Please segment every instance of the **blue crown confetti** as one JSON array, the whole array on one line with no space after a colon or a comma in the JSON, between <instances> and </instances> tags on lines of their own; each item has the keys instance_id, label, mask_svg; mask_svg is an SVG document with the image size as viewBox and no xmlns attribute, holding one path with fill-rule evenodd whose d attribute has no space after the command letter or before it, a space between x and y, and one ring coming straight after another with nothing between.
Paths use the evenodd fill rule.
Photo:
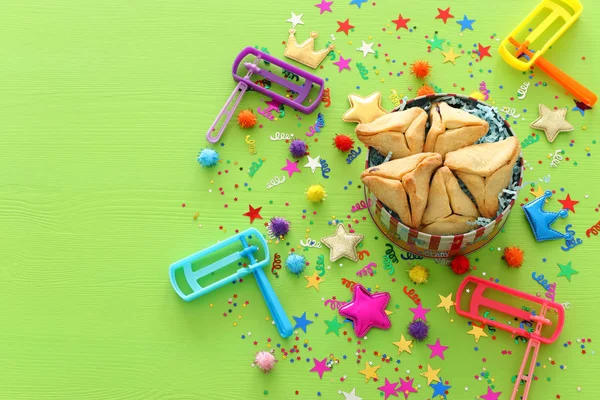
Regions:
<instances>
[{"instance_id":1,"label":"blue crown confetti","mask_svg":"<svg viewBox=\"0 0 600 400\"><path fill-rule=\"evenodd\" d=\"M562 209L558 212L550 212L544 211L543 206L546 200L552 196L551 191L545 191L543 195L532 201L522 206L526 217L533 231L533 233L537 241L542 241L560 239L564 239L568 240L573 236L568 233L561 233L551 228L551 224L555 222L559 217L564 219L568 216L568 212L566 209Z\"/></svg>"}]
</instances>

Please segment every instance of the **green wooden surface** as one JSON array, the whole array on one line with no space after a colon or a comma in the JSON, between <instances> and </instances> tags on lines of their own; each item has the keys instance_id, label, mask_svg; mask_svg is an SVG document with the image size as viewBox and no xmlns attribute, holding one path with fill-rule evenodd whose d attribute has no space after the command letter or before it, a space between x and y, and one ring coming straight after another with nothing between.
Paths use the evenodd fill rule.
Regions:
<instances>
[{"instance_id":1,"label":"green wooden surface","mask_svg":"<svg viewBox=\"0 0 600 400\"><path fill-rule=\"evenodd\" d=\"M325 335L326 323L335 314L321 303L332 295L344 300L350 295L339 279L350 278L363 263L333 263L318 291L305 289L306 281L283 272L279 279L270 278L290 319L305 312L314 323L288 340L280 340L252 278L187 304L177 298L169 284L167 270L172 262L248 227L247 205L262 206L263 219L252 224L264 232L263 222L274 216L287 216L293 225L286 241L269 246L284 257L293 248L308 258L310 275L322 250L297 248L306 235L315 239L333 233L332 218L356 218L355 229L365 235L362 248L370 251L369 261L380 262L386 243L364 211L352 214L349 208L363 198L358 179L364 159L346 165L345 156L330 146L334 133L352 133L354 125L341 122L349 93L383 92L385 108L391 109L390 88L412 98L420 84L409 72L407 64L422 57L434 66L429 82L448 92L471 93L485 80L496 106L513 106L521 116L514 127L521 140L533 132L527 125L537 117L538 103L573 109L573 100L541 72L532 79L502 63L494 33L501 40L536 4L535 0L506 0L501 2L439 1L365 3L360 7L336 0L330 13L319 15L314 0L293 2L115 1L93 2L8 0L0 5L0 289L0 399L280 399L303 398L343 398L337 392L353 390L364 399L378 399L382 378L412 377L421 388L409 398L425 399L433 395L417 366L431 364L451 386L447 399L472 399L487 392L488 381L473 378L485 370L502 399L508 399L525 344L515 344L507 333L498 332L496 341L483 337L476 346L464 319L437 307L440 295L455 293L461 279L433 261L420 262L431 269L430 282L416 288L425 306L431 309L431 344L438 338L448 347L445 360L429 359L429 349L422 343L397 358L394 344L412 317L409 300L402 292L409 262L401 261L392 277L382 274L357 280L392 294L391 331L373 331L358 345L347 324L348 336ZM541 350L531 399L594 399L600 392L594 379L600 371L594 354L595 342L585 344L585 356L576 339L595 338L598 273L595 258L600 238L584 233L599 220L597 176L597 111L567 112L575 131L561 134L552 145L543 138L522 151L530 166L524 179L536 182L550 175L541 187L558 192L546 207L556 211L567 194L579 202L573 215L555 225L571 224L584 244L566 253L560 242L536 243L520 209L514 210L503 232L490 245L471 256L475 275L499 278L501 283L532 293L539 291L530 273L543 273L557 282L557 301L571 304L562 338ZM224 146L216 145L224 162L212 170L202 170L195 161L196 153L207 145L203 135L234 87L229 71L232 60L243 46L262 46L281 59L291 11L303 15L304 24L297 27L299 39L319 30L318 48L335 32L336 53L352 58L352 70L339 73L329 60L316 73L329 79L332 107L320 107L327 127L308 142L312 153L326 158L332 170L328 180L305 169L271 191L264 186L286 164L287 144L268 140L275 131L304 135L317 113L297 119L293 110L274 122L258 117L263 127L243 132L232 122L224 137ZM547 58L597 92L599 9L589 0L581 18L547 54ZM425 36L436 32L456 49L471 50L474 43L492 46L491 56L476 64L467 52L451 66L436 49L428 54ZM520 270L508 271L496 249L515 243L525 249L526 263ZM255 352L268 349L267 337L280 362L268 376L251 367ZM329 197L323 204L311 205L304 198L303 191L312 183L324 183ZM313 360L331 355L341 361L321 380L312 372ZM363 383L364 360L381 366L378 383ZM355 51L362 41L380 43L378 60ZM548 83L530 88L526 100L509 100L523 81ZM417 30L388 33L400 12ZM301 361L284 360L277 343L286 349L298 344ZM553 170L546 155L562 148L568 158ZM265 106L256 92L247 94L239 109ZM569 260L578 272L570 281L554 277ZM476 20L474 32L459 33L462 14ZM348 37L334 31L347 17L356 28ZM254 177L248 177L247 168L261 156L266 162ZM450 7L454 17L444 26L435 9ZM249 133L255 141L258 155L251 156L243 139ZM355 62L368 66L370 80L361 80ZM356 349L363 349L361 365L356 365ZM532 197L525 186L519 200ZM393 357L389 363L381 362L381 353Z\"/></svg>"}]
</instances>

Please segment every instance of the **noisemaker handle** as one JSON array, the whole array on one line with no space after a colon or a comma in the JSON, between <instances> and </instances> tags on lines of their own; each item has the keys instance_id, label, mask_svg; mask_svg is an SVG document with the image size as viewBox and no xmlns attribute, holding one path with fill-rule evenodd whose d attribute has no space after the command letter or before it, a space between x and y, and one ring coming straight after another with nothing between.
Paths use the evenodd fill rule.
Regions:
<instances>
[{"instance_id":1,"label":"noisemaker handle","mask_svg":"<svg viewBox=\"0 0 600 400\"><path fill-rule=\"evenodd\" d=\"M293 328L270 283L262 268L259 268L254 271L254 275L269 310L278 330L280 335L284 338L291 336L293 332Z\"/></svg>"},{"instance_id":2,"label":"noisemaker handle","mask_svg":"<svg viewBox=\"0 0 600 400\"><path fill-rule=\"evenodd\" d=\"M537 66L566 89L570 93L576 98L588 106L593 107L597 101L597 96L584 86L561 70L544 58L540 56L536 61L535 64Z\"/></svg>"}]
</instances>

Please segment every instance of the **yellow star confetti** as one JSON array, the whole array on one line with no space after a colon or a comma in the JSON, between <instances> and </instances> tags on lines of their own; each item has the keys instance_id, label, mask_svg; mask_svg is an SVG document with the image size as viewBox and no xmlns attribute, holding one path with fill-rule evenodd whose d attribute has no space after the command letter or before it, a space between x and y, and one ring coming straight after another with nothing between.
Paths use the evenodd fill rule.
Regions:
<instances>
[{"instance_id":1,"label":"yellow star confetti","mask_svg":"<svg viewBox=\"0 0 600 400\"><path fill-rule=\"evenodd\" d=\"M351 107L342 117L342 121L349 122L368 123L388 113L381 105L381 92L375 92L364 98L355 94L350 94L348 98Z\"/></svg>"},{"instance_id":2,"label":"yellow star confetti","mask_svg":"<svg viewBox=\"0 0 600 400\"><path fill-rule=\"evenodd\" d=\"M311 276L305 276L308 282L306 288L314 287L318 292L319 289L319 283L323 283L323 279L319 277L317 272L316 272Z\"/></svg>"},{"instance_id":3,"label":"yellow star confetti","mask_svg":"<svg viewBox=\"0 0 600 400\"><path fill-rule=\"evenodd\" d=\"M399 342L391 342L398 347L398 354L401 354L402 352L406 352L412 355L411 351L410 346L413 342L410 340L406 340L404 336L405 335L401 335L401 338Z\"/></svg>"},{"instance_id":4,"label":"yellow star confetti","mask_svg":"<svg viewBox=\"0 0 600 400\"><path fill-rule=\"evenodd\" d=\"M539 118L532 122L530 126L535 129L543 130L549 142L553 142L557 136L559 132L566 132L571 131L575 128L571 124L566 121L566 114L568 109L566 107L556 110L552 110L540 103L539 108Z\"/></svg>"},{"instance_id":5,"label":"yellow star confetti","mask_svg":"<svg viewBox=\"0 0 600 400\"><path fill-rule=\"evenodd\" d=\"M364 370L360 370L359 373L364 375L365 377L365 383L368 383L371 378L375 378L378 379L377 373L376 371L381 367L379 366L370 366L367 362Z\"/></svg>"},{"instance_id":6,"label":"yellow star confetti","mask_svg":"<svg viewBox=\"0 0 600 400\"><path fill-rule=\"evenodd\" d=\"M441 52L444 56L445 57L443 63L450 62L452 62L455 66L455 59L460 57L462 55L458 54L454 53L454 52L453 48L449 48L451 49L447 52Z\"/></svg>"},{"instance_id":7,"label":"yellow star confetti","mask_svg":"<svg viewBox=\"0 0 600 400\"><path fill-rule=\"evenodd\" d=\"M441 302L437 306L438 308L443 307L446 309L447 313L449 313L451 307L455 305L455 303L452 299L452 293L449 294L449 295L445 297L441 295L439 295Z\"/></svg>"},{"instance_id":8,"label":"yellow star confetti","mask_svg":"<svg viewBox=\"0 0 600 400\"><path fill-rule=\"evenodd\" d=\"M537 185L537 189L533 190L534 189L530 189L530 193L534 195L537 198L543 195L544 194L544 190L542 189L541 185Z\"/></svg>"},{"instance_id":9,"label":"yellow star confetti","mask_svg":"<svg viewBox=\"0 0 600 400\"><path fill-rule=\"evenodd\" d=\"M473 327L467 334L473 335L475 338L476 343L479 341L480 337L488 337L488 335L484 332L483 328L476 326L473 325Z\"/></svg>"},{"instance_id":10,"label":"yellow star confetti","mask_svg":"<svg viewBox=\"0 0 600 400\"><path fill-rule=\"evenodd\" d=\"M428 363L427 368L427 372L421 374L421 376L423 376L427 378L427 385L429 386L433 382L440 382L440 377L439 379L438 375L441 370L442 369L432 369L430 365Z\"/></svg>"}]
</instances>

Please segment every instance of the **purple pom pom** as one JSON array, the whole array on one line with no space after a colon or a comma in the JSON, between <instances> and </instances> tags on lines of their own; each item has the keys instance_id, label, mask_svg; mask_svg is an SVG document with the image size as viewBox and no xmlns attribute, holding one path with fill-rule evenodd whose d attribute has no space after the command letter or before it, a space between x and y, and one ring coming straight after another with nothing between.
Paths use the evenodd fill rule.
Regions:
<instances>
[{"instance_id":1,"label":"purple pom pom","mask_svg":"<svg viewBox=\"0 0 600 400\"><path fill-rule=\"evenodd\" d=\"M277 237L281 237L286 235L289 231L290 227L290 223L286 219L282 217L273 217L270 221L269 227L273 235Z\"/></svg>"},{"instance_id":2,"label":"purple pom pom","mask_svg":"<svg viewBox=\"0 0 600 400\"><path fill-rule=\"evenodd\" d=\"M418 341L423 341L428 338L428 333L429 327L427 323L421 319L417 319L417 320L410 322L408 326L408 332L412 337Z\"/></svg>"},{"instance_id":3,"label":"purple pom pom","mask_svg":"<svg viewBox=\"0 0 600 400\"><path fill-rule=\"evenodd\" d=\"M290 145L289 150L293 157L298 158L302 157L306 155L307 147L306 143L302 140L298 139L292 141Z\"/></svg>"}]
</instances>

